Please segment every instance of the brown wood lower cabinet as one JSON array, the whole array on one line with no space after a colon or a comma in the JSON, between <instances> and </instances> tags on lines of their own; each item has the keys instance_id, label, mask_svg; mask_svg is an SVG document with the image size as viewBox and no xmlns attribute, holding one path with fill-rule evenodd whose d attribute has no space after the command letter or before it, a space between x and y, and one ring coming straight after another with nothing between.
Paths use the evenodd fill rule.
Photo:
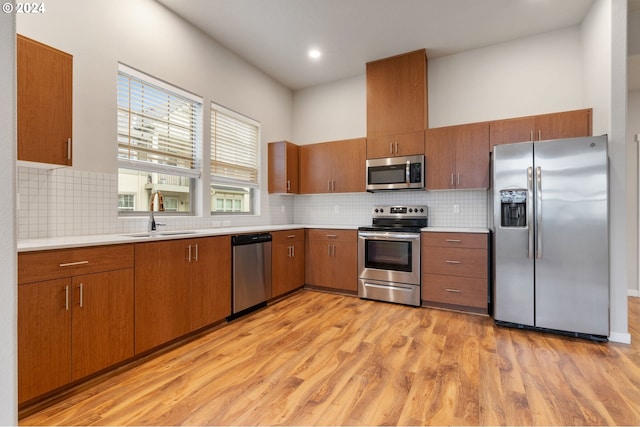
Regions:
<instances>
[{"instance_id":1,"label":"brown wood lower cabinet","mask_svg":"<svg viewBox=\"0 0 640 427\"><path fill-rule=\"evenodd\" d=\"M455 309L488 314L488 287L489 283L488 266L488 234L480 233L449 233L430 232L422 234L421 252L422 262L422 295L423 305Z\"/></svg>"},{"instance_id":2,"label":"brown wood lower cabinet","mask_svg":"<svg viewBox=\"0 0 640 427\"><path fill-rule=\"evenodd\" d=\"M353 293L357 293L357 230L325 229L308 229L306 237L306 265L305 280L308 285Z\"/></svg>"},{"instance_id":3,"label":"brown wood lower cabinet","mask_svg":"<svg viewBox=\"0 0 640 427\"><path fill-rule=\"evenodd\" d=\"M115 245L95 248L19 253L18 258L18 399L21 404L125 360L133 356L133 295L134 291L133 274L133 245ZM45 276L49 268L51 277L66 276L48 280L30 281L35 274ZM113 263L104 262L104 258L111 258ZM73 275L81 271L88 274Z\"/></svg>"},{"instance_id":4,"label":"brown wood lower cabinet","mask_svg":"<svg viewBox=\"0 0 640 427\"><path fill-rule=\"evenodd\" d=\"M135 353L139 354L227 317L231 311L231 251L230 236L221 236L193 239L186 239L139 243L135 245Z\"/></svg>"},{"instance_id":5,"label":"brown wood lower cabinet","mask_svg":"<svg viewBox=\"0 0 640 427\"><path fill-rule=\"evenodd\" d=\"M304 229L296 229L272 232L272 297L278 297L303 286L305 282L305 234Z\"/></svg>"}]
</instances>

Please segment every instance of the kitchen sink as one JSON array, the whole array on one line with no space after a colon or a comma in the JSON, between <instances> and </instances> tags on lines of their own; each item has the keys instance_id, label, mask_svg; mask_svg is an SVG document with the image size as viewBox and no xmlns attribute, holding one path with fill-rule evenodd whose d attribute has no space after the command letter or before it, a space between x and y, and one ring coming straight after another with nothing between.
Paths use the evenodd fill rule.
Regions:
<instances>
[{"instance_id":1,"label":"kitchen sink","mask_svg":"<svg viewBox=\"0 0 640 427\"><path fill-rule=\"evenodd\" d=\"M135 233L127 234L122 235L126 237L143 238L152 237L173 236L190 235L198 233L196 231L189 230L185 231L175 231L153 232Z\"/></svg>"}]
</instances>

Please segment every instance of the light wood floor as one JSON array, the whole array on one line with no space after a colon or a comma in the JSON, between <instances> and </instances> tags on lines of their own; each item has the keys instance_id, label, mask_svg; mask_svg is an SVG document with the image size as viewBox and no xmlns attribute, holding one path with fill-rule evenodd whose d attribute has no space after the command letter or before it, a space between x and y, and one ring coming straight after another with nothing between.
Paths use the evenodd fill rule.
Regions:
<instances>
[{"instance_id":1,"label":"light wood floor","mask_svg":"<svg viewBox=\"0 0 640 427\"><path fill-rule=\"evenodd\" d=\"M631 345L608 343L604 344L534 332L495 327L490 318L443 311L407 307L318 292L304 291L124 372L21 421L21 425L445 425L640 425L640 301L636 298L629 299Z\"/></svg>"}]
</instances>

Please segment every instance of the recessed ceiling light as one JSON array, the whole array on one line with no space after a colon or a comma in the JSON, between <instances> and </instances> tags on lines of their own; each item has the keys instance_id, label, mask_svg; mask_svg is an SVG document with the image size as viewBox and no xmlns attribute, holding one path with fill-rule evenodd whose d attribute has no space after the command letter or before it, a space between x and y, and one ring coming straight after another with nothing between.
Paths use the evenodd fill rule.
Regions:
<instances>
[{"instance_id":1,"label":"recessed ceiling light","mask_svg":"<svg viewBox=\"0 0 640 427\"><path fill-rule=\"evenodd\" d=\"M321 57L321 53L320 50L313 48L308 51L308 56L312 59L318 59Z\"/></svg>"}]
</instances>

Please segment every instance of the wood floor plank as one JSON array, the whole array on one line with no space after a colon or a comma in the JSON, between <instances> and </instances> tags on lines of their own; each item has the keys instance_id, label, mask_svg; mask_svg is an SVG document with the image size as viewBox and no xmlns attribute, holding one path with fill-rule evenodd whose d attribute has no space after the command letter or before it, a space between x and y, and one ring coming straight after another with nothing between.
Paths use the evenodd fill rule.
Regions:
<instances>
[{"instance_id":1,"label":"wood floor plank","mask_svg":"<svg viewBox=\"0 0 640 427\"><path fill-rule=\"evenodd\" d=\"M629 326L633 344L599 343L544 333L498 327L487 317L368 301L348 296L305 290L256 312L210 331L184 345L157 354L20 421L21 425L496 425L640 425L640 304L637 298L629 299Z\"/></svg>"}]
</instances>

